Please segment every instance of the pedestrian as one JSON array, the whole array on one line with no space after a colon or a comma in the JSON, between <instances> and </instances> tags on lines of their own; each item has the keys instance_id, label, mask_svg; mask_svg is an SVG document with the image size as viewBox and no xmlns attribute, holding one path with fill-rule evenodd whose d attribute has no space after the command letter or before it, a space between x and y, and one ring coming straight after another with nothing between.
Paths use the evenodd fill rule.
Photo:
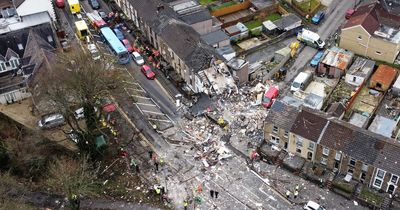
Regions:
<instances>
[{"instance_id":1,"label":"pedestrian","mask_svg":"<svg viewBox=\"0 0 400 210\"><path fill-rule=\"evenodd\" d=\"M296 190L294 193L294 199L296 199L298 195L298 191Z\"/></svg>"},{"instance_id":2,"label":"pedestrian","mask_svg":"<svg viewBox=\"0 0 400 210\"><path fill-rule=\"evenodd\" d=\"M159 163L157 162L153 163L155 164L156 171L158 172L159 168Z\"/></svg>"},{"instance_id":3,"label":"pedestrian","mask_svg":"<svg viewBox=\"0 0 400 210\"><path fill-rule=\"evenodd\" d=\"M158 187L156 187L155 190L157 195L160 195L161 193L161 189Z\"/></svg>"},{"instance_id":4,"label":"pedestrian","mask_svg":"<svg viewBox=\"0 0 400 210\"><path fill-rule=\"evenodd\" d=\"M149 159L152 159L153 155L153 151L149 151L148 154L149 152Z\"/></svg>"},{"instance_id":5,"label":"pedestrian","mask_svg":"<svg viewBox=\"0 0 400 210\"><path fill-rule=\"evenodd\" d=\"M136 168L136 172L139 173L140 173L140 170L139 165L136 165L135 168Z\"/></svg>"},{"instance_id":6,"label":"pedestrian","mask_svg":"<svg viewBox=\"0 0 400 210\"><path fill-rule=\"evenodd\" d=\"M163 187L161 187L161 194L165 194L165 188Z\"/></svg>"},{"instance_id":7,"label":"pedestrian","mask_svg":"<svg viewBox=\"0 0 400 210\"><path fill-rule=\"evenodd\" d=\"M214 190L210 190L210 194L211 198L214 198Z\"/></svg>"},{"instance_id":8,"label":"pedestrian","mask_svg":"<svg viewBox=\"0 0 400 210\"><path fill-rule=\"evenodd\" d=\"M218 191L214 191L215 195L216 200L218 197L219 192Z\"/></svg>"},{"instance_id":9,"label":"pedestrian","mask_svg":"<svg viewBox=\"0 0 400 210\"><path fill-rule=\"evenodd\" d=\"M183 203L184 209L185 210L187 210L188 205L188 201L186 200L185 199Z\"/></svg>"},{"instance_id":10,"label":"pedestrian","mask_svg":"<svg viewBox=\"0 0 400 210\"><path fill-rule=\"evenodd\" d=\"M290 198L290 194L291 194L289 190L287 190L286 193L286 198L290 199L288 198Z\"/></svg>"},{"instance_id":11,"label":"pedestrian","mask_svg":"<svg viewBox=\"0 0 400 210\"><path fill-rule=\"evenodd\" d=\"M299 191L299 186L300 185L296 184L295 191Z\"/></svg>"}]
</instances>

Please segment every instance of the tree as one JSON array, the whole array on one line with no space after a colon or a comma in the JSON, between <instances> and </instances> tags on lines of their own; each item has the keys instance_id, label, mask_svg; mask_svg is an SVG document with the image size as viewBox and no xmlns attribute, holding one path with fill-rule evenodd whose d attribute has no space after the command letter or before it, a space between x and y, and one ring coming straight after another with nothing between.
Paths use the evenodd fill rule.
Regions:
<instances>
[{"instance_id":1,"label":"tree","mask_svg":"<svg viewBox=\"0 0 400 210\"><path fill-rule=\"evenodd\" d=\"M50 177L47 181L48 186L55 191L61 193L68 198L72 209L79 209L79 205L76 205L79 200L80 196L92 196L98 194L101 183L97 182L98 168L94 167L89 162L89 158L85 156L78 160L69 158L65 158L57 160L54 165L50 167L49 172Z\"/></svg>"},{"instance_id":2,"label":"tree","mask_svg":"<svg viewBox=\"0 0 400 210\"><path fill-rule=\"evenodd\" d=\"M113 64L110 60L105 59L94 61L89 54L81 53L74 53L67 55L58 55L53 69L43 77L41 86L48 97L52 102L57 110L65 116L67 124L78 134L78 148L93 155L100 153L96 148L95 142L95 138L101 131L98 126L98 119L94 107L98 105L99 99L108 96L111 88L121 85L120 79L120 71L112 68ZM82 106L84 110L85 125L80 124L74 115L74 111ZM97 109L101 111L101 106Z\"/></svg>"}]
</instances>

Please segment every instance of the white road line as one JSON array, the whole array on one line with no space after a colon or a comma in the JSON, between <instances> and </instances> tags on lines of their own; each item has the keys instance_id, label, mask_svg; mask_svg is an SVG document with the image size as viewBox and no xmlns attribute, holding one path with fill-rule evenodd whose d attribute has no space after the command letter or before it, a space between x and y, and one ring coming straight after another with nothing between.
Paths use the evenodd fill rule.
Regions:
<instances>
[{"instance_id":1,"label":"white road line","mask_svg":"<svg viewBox=\"0 0 400 210\"><path fill-rule=\"evenodd\" d=\"M136 104L146 106L151 106L155 107L157 105L151 104L149 104L136 102L133 104Z\"/></svg>"},{"instance_id":2,"label":"white road line","mask_svg":"<svg viewBox=\"0 0 400 210\"><path fill-rule=\"evenodd\" d=\"M144 114L140 108L136 103L135 105L141 113L144 117Z\"/></svg>"},{"instance_id":3,"label":"white road line","mask_svg":"<svg viewBox=\"0 0 400 210\"><path fill-rule=\"evenodd\" d=\"M148 118L148 120L157 121L162 122L171 123L171 121L167 120L158 119L152 118Z\"/></svg>"},{"instance_id":4,"label":"white road line","mask_svg":"<svg viewBox=\"0 0 400 210\"><path fill-rule=\"evenodd\" d=\"M160 109L161 109L157 103L152 99L151 99L154 104Z\"/></svg>"},{"instance_id":5,"label":"white road line","mask_svg":"<svg viewBox=\"0 0 400 210\"><path fill-rule=\"evenodd\" d=\"M133 97L135 97L145 99L150 99L152 98L146 97L135 95L133 95L127 94Z\"/></svg>"},{"instance_id":6,"label":"white road line","mask_svg":"<svg viewBox=\"0 0 400 210\"><path fill-rule=\"evenodd\" d=\"M165 114L160 112L156 112L145 110L141 110L144 112L158 115L163 115L164 117Z\"/></svg>"}]
</instances>

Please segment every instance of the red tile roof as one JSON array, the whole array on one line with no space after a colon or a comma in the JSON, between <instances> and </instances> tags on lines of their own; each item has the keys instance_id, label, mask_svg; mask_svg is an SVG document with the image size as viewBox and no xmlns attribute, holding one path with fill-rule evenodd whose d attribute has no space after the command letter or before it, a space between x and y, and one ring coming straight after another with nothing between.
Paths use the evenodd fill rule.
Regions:
<instances>
[{"instance_id":1,"label":"red tile roof","mask_svg":"<svg viewBox=\"0 0 400 210\"><path fill-rule=\"evenodd\" d=\"M394 68L383 64L381 64L376 71L372 76L370 80L372 81L381 83L385 85L390 86L395 79L396 79L397 73L397 69Z\"/></svg>"}]
</instances>

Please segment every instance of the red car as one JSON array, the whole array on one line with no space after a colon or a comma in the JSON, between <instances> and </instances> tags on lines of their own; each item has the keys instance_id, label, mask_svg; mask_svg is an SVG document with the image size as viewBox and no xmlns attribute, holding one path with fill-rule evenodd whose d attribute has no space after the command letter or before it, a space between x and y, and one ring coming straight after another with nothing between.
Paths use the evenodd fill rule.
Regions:
<instances>
[{"instance_id":1,"label":"red car","mask_svg":"<svg viewBox=\"0 0 400 210\"><path fill-rule=\"evenodd\" d=\"M64 8L65 6L65 1L63 0L55 0L55 3L56 7L60 8Z\"/></svg>"},{"instance_id":2,"label":"red car","mask_svg":"<svg viewBox=\"0 0 400 210\"><path fill-rule=\"evenodd\" d=\"M142 73L146 76L147 79L153 79L155 78L155 74L150 67L151 66L149 66L146 64L142 66L141 69Z\"/></svg>"},{"instance_id":3,"label":"red car","mask_svg":"<svg viewBox=\"0 0 400 210\"><path fill-rule=\"evenodd\" d=\"M346 19L350 19L352 16L356 11L355 9L351 8L350 8L346 10L346 14L345 17Z\"/></svg>"},{"instance_id":4,"label":"red car","mask_svg":"<svg viewBox=\"0 0 400 210\"><path fill-rule=\"evenodd\" d=\"M129 52L133 52L134 50L128 39L123 39L122 41L126 48Z\"/></svg>"},{"instance_id":5,"label":"red car","mask_svg":"<svg viewBox=\"0 0 400 210\"><path fill-rule=\"evenodd\" d=\"M273 103L275 98L277 98L279 94L279 90L277 86L271 86L265 93L262 100L262 105L266 108L270 108Z\"/></svg>"}]
</instances>

